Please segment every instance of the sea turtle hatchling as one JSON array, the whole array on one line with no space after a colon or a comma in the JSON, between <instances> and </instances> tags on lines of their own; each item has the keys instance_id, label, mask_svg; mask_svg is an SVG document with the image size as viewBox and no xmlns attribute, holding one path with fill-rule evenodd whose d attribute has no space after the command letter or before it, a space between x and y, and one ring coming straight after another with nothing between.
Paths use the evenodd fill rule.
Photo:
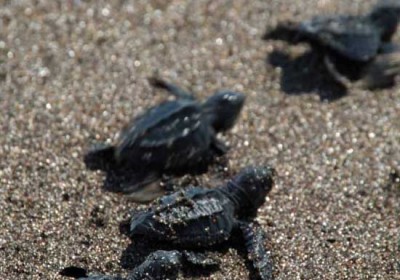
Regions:
<instances>
[{"instance_id":1,"label":"sea turtle hatchling","mask_svg":"<svg viewBox=\"0 0 400 280\"><path fill-rule=\"evenodd\" d=\"M103 145L97 145L85 155L85 162L89 167L94 165L96 169L105 162L115 170L123 170L128 169L129 179L115 191L128 194L131 199L138 202L148 202L162 195L163 190L159 187L149 186L165 174L179 175L203 173L207 171L208 164L216 157L227 152L227 146L215 137L217 133L226 131L233 127L239 115L244 104L245 94L229 91L218 91L201 104L189 93L174 85L158 79L152 78L151 83L156 87L165 89L177 97L175 100L165 102L148 110L142 115L134 119L121 133L119 140L115 146Z\"/></svg>"},{"instance_id":2,"label":"sea turtle hatchling","mask_svg":"<svg viewBox=\"0 0 400 280\"><path fill-rule=\"evenodd\" d=\"M396 1L381 1L368 15L360 15L318 16L299 23L288 22L279 24L275 30L266 34L264 39L283 39L293 42L309 42L314 49L323 53L325 66L334 79L341 84L347 87L351 86L351 81L357 81L363 86L370 89L392 86L400 71L400 49L390 42L397 28L400 17L400 3Z\"/></svg>"},{"instance_id":3,"label":"sea turtle hatchling","mask_svg":"<svg viewBox=\"0 0 400 280\"><path fill-rule=\"evenodd\" d=\"M266 196L273 186L274 169L268 166L261 167L249 167L244 169L235 177L224 185L217 188L209 189L198 187L191 187L160 198L147 210L135 214L131 219L129 234L133 242L151 241L172 244L177 249L170 251L155 251L140 265L131 272L127 279L175 279L178 268L187 263L204 266L215 265L215 263L206 259L203 254L197 255L196 250L208 248L221 243L231 238L234 232L240 232L243 237L249 258L259 278L264 280L272 278L272 265L269 254L265 248L265 233L257 223L250 220L255 217L258 208L263 205ZM118 278L93 278L107 276L92 276L84 279L120 279ZM176 274L170 275L173 270Z\"/></svg>"}]
</instances>

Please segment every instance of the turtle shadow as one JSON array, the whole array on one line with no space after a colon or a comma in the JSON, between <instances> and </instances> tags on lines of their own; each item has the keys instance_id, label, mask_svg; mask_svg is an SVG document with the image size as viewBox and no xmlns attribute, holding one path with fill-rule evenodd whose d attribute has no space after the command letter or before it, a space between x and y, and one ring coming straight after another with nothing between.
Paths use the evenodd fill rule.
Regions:
<instances>
[{"instance_id":1,"label":"turtle shadow","mask_svg":"<svg viewBox=\"0 0 400 280\"><path fill-rule=\"evenodd\" d=\"M105 174L102 188L106 191L113 192L120 192L122 184L126 184L134 179L132 174L137 174L131 170L119 167L114 158L114 148L110 146L109 147L101 144L94 144L89 151L86 152L83 158L83 162L84 162L87 169L93 171L100 171Z\"/></svg>"},{"instance_id":2,"label":"turtle shadow","mask_svg":"<svg viewBox=\"0 0 400 280\"><path fill-rule=\"evenodd\" d=\"M120 259L120 264L123 269L131 270L143 263L150 254L158 250L164 250L168 251L177 250L184 250L186 249L166 242L157 242L146 240L133 240L122 253ZM234 229L231 236L227 241L202 249L189 249L189 251L206 255L213 259L218 259L218 256L227 254L232 247L244 262L246 268L249 272L249 279L259 279L259 277L249 258L245 245L245 241L239 229ZM210 275L216 272L220 269L220 265L203 267L199 266L187 264L181 268L182 273L184 277L210 277ZM124 235L128 236L129 226L129 220L126 220L120 223L120 233Z\"/></svg>"},{"instance_id":3,"label":"turtle shadow","mask_svg":"<svg viewBox=\"0 0 400 280\"><path fill-rule=\"evenodd\" d=\"M166 176L158 171L153 170L139 164L135 165L119 164L115 158L115 148L104 144L94 143L91 147L84 155L83 160L87 169L94 171L101 171L104 175L104 179L102 185L102 191L109 192L127 194L136 193L136 196L133 200L140 203L149 201L148 199L152 200L161 195L166 191L170 191L173 186L173 180L168 176ZM163 184L159 184L162 180ZM146 192L140 192L144 190Z\"/></svg>"},{"instance_id":4,"label":"turtle shadow","mask_svg":"<svg viewBox=\"0 0 400 280\"><path fill-rule=\"evenodd\" d=\"M161 193L173 191L176 187L177 180L187 175L192 176L197 176L207 173L211 168L220 170L224 170L227 165L227 159L226 155L212 156L203 160L201 164L189 165L178 170L169 170L149 172L146 166L127 166L118 164L115 159L113 147L106 147L98 150L94 144L91 150L85 153L83 160L85 165L88 170L97 171L101 171L105 176L102 185L102 189L107 192L120 193L129 193L133 186L138 186L145 187L160 195Z\"/></svg>"},{"instance_id":5,"label":"turtle shadow","mask_svg":"<svg viewBox=\"0 0 400 280\"><path fill-rule=\"evenodd\" d=\"M132 168L111 168L106 170L102 170L105 175L103 182L102 189L107 192L119 193L123 193L124 189L125 189L130 185L134 183L138 183L145 180L144 178L141 178L139 171ZM153 180L158 181L158 178Z\"/></svg>"},{"instance_id":6,"label":"turtle shadow","mask_svg":"<svg viewBox=\"0 0 400 280\"><path fill-rule=\"evenodd\" d=\"M283 92L289 95L298 95L316 93L319 95L321 101L335 101L347 95L347 90L343 85L339 84L332 78L330 76L324 65L323 59L323 55L316 50L311 49L295 57L291 57L289 53L278 50L275 50L269 54L266 60L266 63L281 68L280 86Z\"/></svg>"},{"instance_id":7,"label":"turtle shadow","mask_svg":"<svg viewBox=\"0 0 400 280\"><path fill-rule=\"evenodd\" d=\"M138 178L139 171L134 168L122 167L117 164L114 159L114 155L110 151L90 152L90 151L85 154L84 158L84 162L87 169L93 171L101 171L105 176L102 185L102 189L108 192L119 193L123 190L124 186L128 185L132 182L141 180L141 178Z\"/></svg>"},{"instance_id":8,"label":"turtle shadow","mask_svg":"<svg viewBox=\"0 0 400 280\"><path fill-rule=\"evenodd\" d=\"M325 54L323 50L316 47L314 47L297 56L294 56L287 52L276 50L270 53L266 59L266 64L281 68L280 86L283 92L289 95L298 95L316 93L319 95L321 101L335 101L347 95L347 88L337 82L331 77L324 64L323 59ZM261 39L266 40L276 40L283 41L291 45L297 45L303 43L308 44L309 39L304 37L301 33L290 27L290 23L278 25L272 29L268 28Z\"/></svg>"}]
</instances>

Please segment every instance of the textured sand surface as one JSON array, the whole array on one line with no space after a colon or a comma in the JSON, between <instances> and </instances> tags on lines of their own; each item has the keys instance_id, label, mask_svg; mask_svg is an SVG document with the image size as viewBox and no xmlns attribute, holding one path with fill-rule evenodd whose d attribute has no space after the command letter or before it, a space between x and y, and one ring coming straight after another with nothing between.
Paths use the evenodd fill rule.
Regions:
<instances>
[{"instance_id":1,"label":"textured sand surface","mask_svg":"<svg viewBox=\"0 0 400 280\"><path fill-rule=\"evenodd\" d=\"M118 225L136 205L115 194L102 192L103 173L86 170L82 160L85 151L93 141L113 141L119 130L133 117L166 98L166 94L151 88L146 78L155 73L197 93L200 98L205 98L217 89L226 88L242 91L247 94L247 105L236 127L223 137L232 147L226 158L228 172L215 168L207 174L196 178L199 183L212 187L248 164L269 163L274 165L279 174L276 185L258 216L268 235L268 247L272 250L276 279L400 279L400 186L389 182L390 170L400 168L400 87L374 92L354 89L346 96L327 103L320 99L332 95L323 76L309 74L307 59L300 59L295 72L283 79L285 67L276 67L269 64L271 54L283 51L294 59L308 50L304 45L289 47L286 43L261 39L268 26L273 27L279 21L305 19L315 14L356 13L368 10L373 2L364 0L250 1L179 1L148 0L138 1L102 1L0 0L0 124L2 128L0 143L0 279L62 279L57 272L65 266L74 265L110 274L127 273L120 265L121 254L131 242L119 232ZM202 279L247 279L248 275L244 260L234 249L221 254L223 263L220 270Z\"/></svg>"}]
</instances>

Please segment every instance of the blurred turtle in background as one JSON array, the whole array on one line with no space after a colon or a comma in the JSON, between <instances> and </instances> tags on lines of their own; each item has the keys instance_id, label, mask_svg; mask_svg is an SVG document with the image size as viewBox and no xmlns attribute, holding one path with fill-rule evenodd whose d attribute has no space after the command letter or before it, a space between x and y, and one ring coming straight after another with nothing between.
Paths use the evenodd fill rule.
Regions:
<instances>
[{"instance_id":1,"label":"blurred turtle in background","mask_svg":"<svg viewBox=\"0 0 400 280\"><path fill-rule=\"evenodd\" d=\"M343 15L326 17L320 16L298 23L288 22L279 24L275 29L265 34L264 39L279 39L288 41L292 43L303 42L308 42L314 50L323 54L323 58L326 68L335 80L346 87L350 87L353 81L368 89L383 88L393 86L396 77L400 72L400 47L390 42L397 29L400 18L400 1L383 1L377 5L373 9L369 14L357 16L351 15Z\"/></svg>"},{"instance_id":2,"label":"blurred turtle in background","mask_svg":"<svg viewBox=\"0 0 400 280\"><path fill-rule=\"evenodd\" d=\"M217 133L227 131L233 127L242 109L245 99L245 94L229 91L218 91L203 103L199 103L193 95L174 85L153 77L150 81L153 86L164 89L176 96L175 100L164 102L150 109L143 114L131 121L121 133L118 142L113 146L101 144L94 146L85 156L85 163L91 169L101 169L110 170L117 173L117 177L126 177L113 191L128 194L131 199L137 202L148 202L163 194L164 190L157 182L164 174L169 175L200 174L206 172L209 165L215 157L225 154L228 150L227 146L216 137Z\"/></svg>"}]
</instances>

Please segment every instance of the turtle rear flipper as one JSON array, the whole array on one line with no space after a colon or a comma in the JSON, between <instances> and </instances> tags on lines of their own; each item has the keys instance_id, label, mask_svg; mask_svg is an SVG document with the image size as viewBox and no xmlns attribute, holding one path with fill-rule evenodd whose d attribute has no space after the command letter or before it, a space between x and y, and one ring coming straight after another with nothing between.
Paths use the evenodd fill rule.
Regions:
<instances>
[{"instance_id":1,"label":"turtle rear flipper","mask_svg":"<svg viewBox=\"0 0 400 280\"><path fill-rule=\"evenodd\" d=\"M104 275L98 274L100 275L95 274L97 275L90 275L86 277L80 278L77 279L80 280L128 280L125 278L123 278L119 276L114 276Z\"/></svg>"},{"instance_id":2,"label":"turtle rear flipper","mask_svg":"<svg viewBox=\"0 0 400 280\"><path fill-rule=\"evenodd\" d=\"M152 253L148 256L144 262L137 267L130 273L129 278L131 280L135 280L150 279L154 280L171 279L176 279L178 275L180 269L182 265L181 260L181 253L175 250L171 251L158 250Z\"/></svg>"},{"instance_id":3,"label":"turtle rear flipper","mask_svg":"<svg viewBox=\"0 0 400 280\"><path fill-rule=\"evenodd\" d=\"M365 69L362 81L363 86L368 89L386 88L395 85L396 77L400 75L400 48L396 48L378 55Z\"/></svg>"},{"instance_id":4,"label":"turtle rear flipper","mask_svg":"<svg viewBox=\"0 0 400 280\"><path fill-rule=\"evenodd\" d=\"M266 240L265 233L258 223L247 223L241 222L239 226L242 232L249 258L252 262L253 266L256 270L260 279L265 280L269 280L273 279L273 266L271 258L269 253L264 246L265 240Z\"/></svg>"},{"instance_id":5,"label":"turtle rear flipper","mask_svg":"<svg viewBox=\"0 0 400 280\"><path fill-rule=\"evenodd\" d=\"M117 163L115 160L115 150L114 146L109 145L101 143L97 143L92 146L84 156L84 162L87 168L91 170L105 170L109 168L115 167Z\"/></svg>"},{"instance_id":6,"label":"turtle rear flipper","mask_svg":"<svg viewBox=\"0 0 400 280\"><path fill-rule=\"evenodd\" d=\"M367 64L362 71L361 75L356 83L357 84L362 87L370 90L382 88L386 88L390 87L394 85L396 81L396 77L400 75L400 51L397 49L391 49L387 51L380 54L374 59ZM337 69L335 65L331 60L329 56L324 56L324 62L326 67L328 71L336 82L347 88L353 87L351 80L344 75L340 73Z\"/></svg>"},{"instance_id":7,"label":"turtle rear flipper","mask_svg":"<svg viewBox=\"0 0 400 280\"><path fill-rule=\"evenodd\" d=\"M219 265L219 262L209 257L204 254L190 251L182 251L182 252L175 250L170 251L158 250L149 255L144 262L134 269L131 273L128 279L130 280L149 279L155 280L170 279L176 279L180 270L181 270L184 265L192 265L197 267L199 266L203 268L214 268Z\"/></svg>"},{"instance_id":8,"label":"turtle rear flipper","mask_svg":"<svg viewBox=\"0 0 400 280\"><path fill-rule=\"evenodd\" d=\"M70 266L63 268L59 273L59 275L67 277L69 277L77 279L85 279L88 277L87 274L87 270L83 268L75 266Z\"/></svg>"},{"instance_id":9,"label":"turtle rear flipper","mask_svg":"<svg viewBox=\"0 0 400 280\"><path fill-rule=\"evenodd\" d=\"M204 268L214 268L219 266L220 265L220 261L209 256L203 253L190 251L184 250L183 252L182 250L182 255L184 258L185 262L191 265L198 266L200 266Z\"/></svg>"},{"instance_id":10,"label":"turtle rear flipper","mask_svg":"<svg viewBox=\"0 0 400 280\"><path fill-rule=\"evenodd\" d=\"M295 44L307 41L308 38L305 37L299 29L298 23L290 21L286 21L288 22L279 23L274 29L268 30L265 33L262 38L264 40L279 40L287 42L291 44Z\"/></svg>"},{"instance_id":11,"label":"turtle rear flipper","mask_svg":"<svg viewBox=\"0 0 400 280\"><path fill-rule=\"evenodd\" d=\"M192 94L173 84L167 82L161 79L154 77L152 77L148 79L151 85L157 88L163 89L167 91L176 97L180 99L196 100L194 99L196 99Z\"/></svg>"},{"instance_id":12,"label":"turtle rear flipper","mask_svg":"<svg viewBox=\"0 0 400 280\"><path fill-rule=\"evenodd\" d=\"M181 256L183 266L182 269L183 276L191 278L204 277L208 276L219 269L220 263L219 259L217 259L209 253L197 252L185 250L181 252L182 258Z\"/></svg>"},{"instance_id":13,"label":"turtle rear flipper","mask_svg":"<svg viewBox=\"0 0 400 280\"><path fill-rule=\"evenodd\" d=\"M88 276L86 269L80 267L74 266L68 266L70 267L66 267L58 273L62 276L74 278L80 280L124 280L126 279L119 276L112 276L97 274L89 274Z\"/></svg>"}]
</instances>

